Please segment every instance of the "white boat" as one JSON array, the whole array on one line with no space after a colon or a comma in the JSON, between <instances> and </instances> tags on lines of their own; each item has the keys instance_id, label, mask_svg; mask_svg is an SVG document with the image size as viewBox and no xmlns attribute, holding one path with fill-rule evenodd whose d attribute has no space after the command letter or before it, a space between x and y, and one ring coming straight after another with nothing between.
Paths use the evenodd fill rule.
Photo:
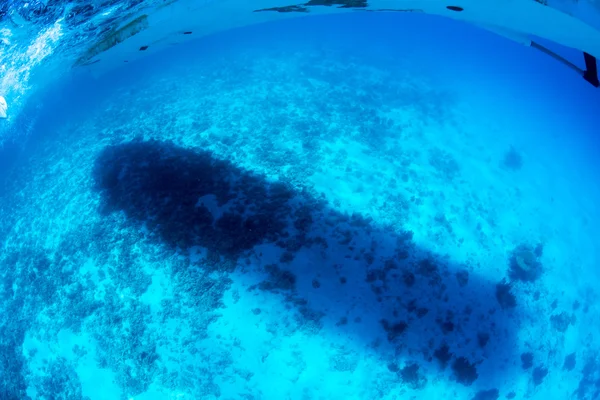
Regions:
<instances>
[{"instance_id":1,"label":"white boat","mask_svg":"<svg viewBox=\"0 0 600 400\"><path fill-rule=\"evenodd\" d=\"M431 14L468 22L508 38L524 45L543 51L579 73L594 86L599 87L596 59L600 56L600 3L580 1L576 2L544 0L378 0L310 0L305 3L286 0L169 0L165 2L142 8L125 22L104 35L96 42L90 45L77 62L77 66L86 66L93 74L100 74L160 50L191 39L242 26L289 18L338 13L375 12L398 12ZM535 41L539 37L581 51L586 67L582 69Z\"/></svg>"}]
</instances>

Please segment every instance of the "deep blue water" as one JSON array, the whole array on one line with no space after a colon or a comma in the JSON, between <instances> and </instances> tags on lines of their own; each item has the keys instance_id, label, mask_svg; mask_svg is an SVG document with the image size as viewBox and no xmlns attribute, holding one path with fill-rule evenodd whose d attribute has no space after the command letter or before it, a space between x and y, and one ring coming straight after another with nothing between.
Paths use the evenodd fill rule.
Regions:
<instances>
[{"instance_id":1,"label":"deep blue water","mask_svg":"<svg viewBox=\"0 0 600 400\"><path fill-rule=\"evenodd\" d=\"M600 399L598 280L600 276L598 239L600 93L571 70L543 54L465 24L422 14L358 14L312 17L242 28L214 35L142 59L95 79L83 69L70 71L54 81L43 81L43 63L36 67L31 91L23 92L18 115L12 114L0 158L3 183L0 199L0 237L4 246L0 258L0 398L14 399L505 399ZM583 67L580 53L546 43L551 48Z\"/></svg>"}]
</instances>

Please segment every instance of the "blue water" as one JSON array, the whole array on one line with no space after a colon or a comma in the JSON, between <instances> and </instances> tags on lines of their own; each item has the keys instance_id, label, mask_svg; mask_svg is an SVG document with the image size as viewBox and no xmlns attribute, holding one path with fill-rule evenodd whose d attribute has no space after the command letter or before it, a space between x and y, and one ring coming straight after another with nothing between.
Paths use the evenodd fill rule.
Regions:
<instances>
[{"instance_id":1,"label":"blue water","mask_svg":"<svg viewBox=\"0 0 600 400\"><path fill-rule=\"evenodd\" d=\"M0 399L599 399L600 391L599 222L600 93L571 70L543 54L464 24L422 15L364 14L305 18L244 28L219 34L148 57L96 79L77 69L30 92L1 149L0 252ZM579 53L549 45L582 66Z\"/></svg>"}]
</instances>

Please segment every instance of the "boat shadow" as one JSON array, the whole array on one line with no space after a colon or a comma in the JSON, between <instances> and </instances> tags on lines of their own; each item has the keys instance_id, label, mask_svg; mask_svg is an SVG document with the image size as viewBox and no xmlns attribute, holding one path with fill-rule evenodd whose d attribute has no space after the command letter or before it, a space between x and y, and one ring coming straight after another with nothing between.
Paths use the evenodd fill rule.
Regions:
<instances>
[{"instance_id":1,"label":"boat shadow","mask_svg":"<svg viewBox=\"0 0 600 400\"><path fill-rule=\"evenodd\" d=\"M475 272L472 266L462 265L417 245L409 232L378 225L374 220L359 214L348 215L333 208L319 195L279 182L273 182L215 157L209 151L184 149L170 142L136 140L128 143L106 147L97 158L94 170L95 189L101 194L101 212L105 215L122 211L129 222L148 233L148 237L190 257L186 268L217 271L235 277L243 273L248 279L247 290L270 292L284 301L298 328L311 335L326 330L361 340L365 345L378 351L387 368L399 381L413 388L425 387L432 376L439 374L481 391L500 389L519 358L517 342L518 326L510 287ZM486 260L477 260L478 268L485 268Z\"/></svg>"}]
</instances>

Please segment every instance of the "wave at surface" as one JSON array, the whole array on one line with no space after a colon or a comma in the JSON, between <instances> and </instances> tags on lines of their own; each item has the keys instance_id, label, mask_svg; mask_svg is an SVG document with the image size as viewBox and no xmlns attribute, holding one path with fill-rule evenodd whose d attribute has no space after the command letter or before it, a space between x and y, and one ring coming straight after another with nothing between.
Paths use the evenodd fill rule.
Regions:
<instances>
[{"instance_id":1,"label":"wave at surface","mask_svg":"<svg viewBox=\"0 0 600 400\"><path fill-rule=\"evenodd\" d=\"M39 90L63 75L69 70L81 52L108 32L120 26L145 8L154 5L164 3L164 0L153 1L127 0L106 0L101 5L91 0L73 2L57 0L9 1L0 4L0 94L6 98L9 106L9 118L0 124L0 145L10 138L20 137L27 134L28 129L24 128L33 124L35 117L35 110L39 105L28 107L27 116L21 115L29 98ZM24 118L28 120L25 124L16 121Z\"/></svg>"}]
</instances>

